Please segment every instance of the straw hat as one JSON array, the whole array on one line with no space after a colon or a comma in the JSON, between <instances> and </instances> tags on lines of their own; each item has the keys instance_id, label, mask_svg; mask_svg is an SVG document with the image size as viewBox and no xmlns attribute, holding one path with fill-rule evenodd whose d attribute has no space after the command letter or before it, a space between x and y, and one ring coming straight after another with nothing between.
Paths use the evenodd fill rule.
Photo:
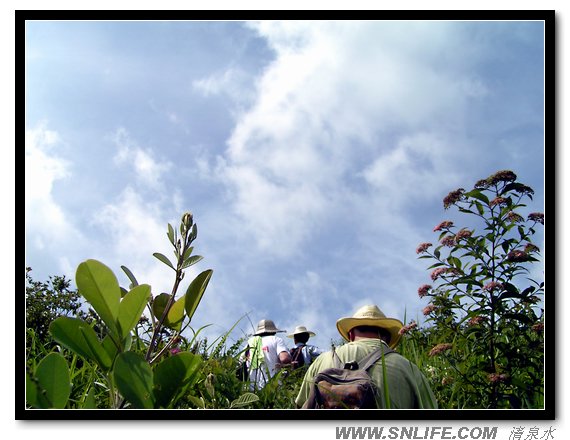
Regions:
<instances>
[{"instance_id":1,"label":"straw hat","mask_svg":"<svg viewBox=\"0 0 570 440\"><path fill-rule=\"evenodd\" d=\"M292 338L296 335L304 333L308 333L310 337L316 336L316 334L314 332L307 330L308 329L304 326L297 326L294 331L290 334L287 335L287 337Z\"/></svg>"},{"instance_id":2,"label":"straw hat","mask_svg":"<svg viewBox=\"0 0 570 440\"><path fill-rule=\"evenodd\" d=\"M259 322L256 331L253 335L258 335L266 333L272 333L285 332L285 330L283 330L277 329L273 321L268 319L264 319L260 321Z\"/></svg>"},{"instance_id":3,"label":"straw hat","mask_svg":"<svg viewBox=\"0 0 570 440\"><path fill-rule=\"evenodd\" d=\"M375 305L366 305L357 310L353 316L342 318L337 321L337 328L342 337L348 341L349 339L348 333L352 329L358 326L369 326L378 327L384 329L390 333L391 337L388 344L392 349L399 343L401 335L399 334L399 330L403 327L403 323L397 319L391 318L387 318L385 314Z\"/></svg>"}]
</instances>

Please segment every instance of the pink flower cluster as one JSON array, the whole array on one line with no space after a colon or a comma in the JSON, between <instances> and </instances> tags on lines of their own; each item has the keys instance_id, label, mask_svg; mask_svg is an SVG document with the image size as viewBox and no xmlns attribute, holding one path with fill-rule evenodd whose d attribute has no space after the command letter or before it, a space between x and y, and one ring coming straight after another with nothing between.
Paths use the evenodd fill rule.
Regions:
<instances>
[{"instance_id":1,"label":"pink flower cluster","mask_svg":"<svg viewBox=\"0 0 570 440\"><path fill-rule=\"evenodd\" d=\"M538 333L542 333L544 329L544 323L540 322L539 322L535 324L534 324L531 329L535 332Z\"/></svg>"},{"instance_id":2,"label":"pink flower cluster","mask_svg":"<svg viewBox=\"0 0 570 440\"><path fill-rule=\"evenodd\" d=\"M463 199L464 197L463 195L465 191L462 187L456 190L451 192L443 199L444 209L448 209L451 205L453 205Z\"/></svg>"},{"instance_id":3,"label":"pink flower cluster","mask_svg":"<svg viewBox=\"0 0 570 440\"><path fill-rule=\"evenodd\" d=\"M455 236L453 235L447 235L443 237L441 241L441 244L448 247L453 247L455 244Z\"/></svg>"},{"instance_id":4,"label":"pink flower cluster","mask_svg":"<svg viewBox=\"0 0 570 440\"><path fill-rule=\"evenodd\" d=\"M427 284L424 284L418 288L418 295L421 299L422 298L427 295L429 291L431 288L431 286Z\"/></svg>"},{"instance_id":5,"label":"pink flower cluster","mask_svg":"<svg viewBox=\"0 0 570 440\"><path fill-rule=\"evenodd\" d=\"M507 215L507 219L512 223L519 223L523 221L524 220L523 217L513 211L510 211Z\"/></svg>"},{"instance_id":6,"label":"pink flower cluster","mask_svg":"<svg viewBox=\"0 0 570 440\"><path fill-rule=\"evenodd\" d=\"M499 282L493 281L491 281L484 286L483 289L490 292L496 290L502 290L503 288L503 284Z\"/></svg>"},{"instance_id":7,"label":"pink flower cluster","mask_svg":"<svg viewBox=\"0 0 570 440\"><path fill-rule=\"evenodd\" d=\"M419 254L426 252L428 248L432 246L432 243L423 243L419 245L416 250L416 253Z\"/></svg>"},{"instance_id":8,"label":"pink flower cluster","mask_svg":"<svg viewBox=\"0 0 570 440\"><path fill-rule=\"evenodd\" d=\"M499 383L504 382L508 379L508 375L504 374L494 373L490 373L488 376L489 383L490 382L495 384Z\"/></svg>"},{"instance_id":9,"label":"pink flower cluster","mask_svg":"<svg viewBox=\"0 0 570 440\"><path fill-rule=\"evenodd\" d=\"M415 321L411 321L410 324L404 326L399 330L399 334L402 335L403 335L409 332L417 327L417 323Z\"/></svg>"},{"instance_id":10,"label":"pink flower cluster","mask_svg":"<svg viewBox=\"0 0 570 440\"><path fill-rule=\"evenodd\" d=\"M457 233L455 237L456 241L457 242L462 239L467 238L472 236L472 231L464 228L457 232Z\"/></svg>"},{"instance_id":11,"label":"pink flower cluster","mask_svg":"<svg viewBox=\"0 0 570 440\"><path fill-rule=\"evenodd\" d=\"M440 267L435 269L434 269L430 275L431 279L434 281L443 274L447 272L447 268L444 268Z\"/></svg>"},{"instance_id":12,"label":"pink flower cluster","mask_svg":"<svg viewBox=\"0 0 570 440\"><path fill-rule=\"evenodd\" d=\"M544 214L542 213L530 213L527 218L529 219L527 220L535 221L544 225Z\"/></svg>"},{"instance_id":13,"label":"pink flower cluster","mask_svg":"<svg viewBox=\"0 0 570 440\"><path fill-rule=\"evenodd\" d=\"M436 306L433 304L428 304L422 311L423 315L427 316L428 315L432 312L436 310Z\"/></svg>"},{"instance_id":14,"label":"pink flower cluster","mask_svg":"<svg viewBox=\"0 0 570 440\"><path fill-rule=\"evenodd\" d=\"M468 326L475 326L479 325L485 321L485 318L482 316L475 316L471 318L470 319L468 322Z\"/></svg>"},{"instance_id":15,"label":"pink flower cluster","mask_svg":"<svg viewBox=\"0 0 570 440\"><path fill-rule=\"evenodd\" d=\"M451 349L452 348L452 344L448 343L440 343L433 347L429 353L429 356L432 357L440 354L441 353Z\"/></svg>"},{"instance_id":16,"label":"pink flower cluster","mask_svg":"<svg viewBox=\"0 0 570 440\"><path fill-rule=\"evenodd\" d=\"M507 202L507 199L506 199L502 197L496 197L496 198L490 201L490 206L494 206L504 204Z\"/></svg>"},{"instance_id":17,"label":"pink flower cluster","mask_svg":"<svg viewBox=\"0 0 570 440\"><path fill-rule=\"evenodd\" d=\"M446 230L452 227L453 226L453 222L451 221L444 221L439 224L433 229L433 232L441 231L445 229Z\"/></svg>"},{"instance_id":18,"label":"pink flower cluster","mask_svg":"<svg viewBox=\"0 0 570 440\"><path fill-rule=\"evenodd\" d=\"M529 260L529 256L526 252L519 250L513 250L507 254L507 260L513 262L524 262Z\"/></svg>"}]
</instances>

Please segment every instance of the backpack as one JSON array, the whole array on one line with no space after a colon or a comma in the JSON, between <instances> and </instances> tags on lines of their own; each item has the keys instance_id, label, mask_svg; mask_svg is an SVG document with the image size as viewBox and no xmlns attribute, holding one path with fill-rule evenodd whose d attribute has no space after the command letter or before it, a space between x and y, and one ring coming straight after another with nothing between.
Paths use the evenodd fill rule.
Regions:
<instances>
[{"instance_id":1,"label":"backpack","mask_svg":"<svg viewBox=\"0 0 570 440\"><path fill-rule=\"evenodd\" d=\"M290 349L291 361L292 368L295 369L303 367L305 363L304 357L302 351L305 346L306 345L300 345Z\"/></svg>"},{"instance_id":2,"label":"backpack","mask_svg":"<svg viewBox=\"0 0 570 440\"><path fill-rule=\"evenodd\" d=\"M384 345L383 349L375 350L363 358L359 364L354 361L345 364L343 368L340 368L340 359L336 356L337 367L325 369L316 375L308 398L302 408L307 409L369 409L376 408L376 401L375 396L378 392L377 388L367 371L384 355L384 357L395 351ZM336 354L333 349L333 359Z\"/></svg>"}]
</instances>

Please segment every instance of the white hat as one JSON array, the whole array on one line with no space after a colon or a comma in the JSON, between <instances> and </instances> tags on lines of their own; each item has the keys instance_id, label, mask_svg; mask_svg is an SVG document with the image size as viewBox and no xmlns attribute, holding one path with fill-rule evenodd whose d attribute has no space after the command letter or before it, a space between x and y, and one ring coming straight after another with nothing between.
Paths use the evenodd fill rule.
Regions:
<instances>
[{"instance_id":1,"label":"white hat","mask_svg":"<svg viewBox=\"0 0 570 440\"><path fill-rule=\"evenodd\" d=\"M271 320L264 319L260 321L259 321L256 332L255 331L254 335L259 335L265 333L272 333L285 332L285 330L281 330L277 329L273 321Z\"/></svg>"},{"instance_id":2,"label":"white hat","mask_svg":"<svg viewBox=\"0 0 570 440\"><path fill-rule=\"evenodd\" d=\"M316 335L314 332L307 330L308 329L304 326L297 326L293 332L291 334L287 335L287 337L292 338L296 335L306 333L308 333L310 337L312 337Z\"/></svg>"}]
</instances>

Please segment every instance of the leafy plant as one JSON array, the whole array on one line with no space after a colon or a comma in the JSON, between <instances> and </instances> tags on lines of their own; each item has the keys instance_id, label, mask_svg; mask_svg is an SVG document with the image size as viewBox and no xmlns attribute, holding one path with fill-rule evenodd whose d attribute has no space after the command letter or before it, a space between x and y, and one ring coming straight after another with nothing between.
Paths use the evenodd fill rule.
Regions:
<instances>
[{"instance_id":1,"label":"leafy plant","mask_svg":"<svg viewBox=\"0 0 570 440\"><path fill-rule=\"evenodd\" d=\"M532 200L533 189L519 182L512 171L504 170L477 182L471 192L459 189L450 193L443 200L444 208L456 207L461 213L473 216L482 224L482 229L457 228L453 222L448 220L442 222L433 229L438 233L438 245L431 251L432 243L421 243L416 250L421 259L430 259L434 262L429 268L434 285L422 285L418 291L419 296L430 300L423 312L431 326L423 334L424 342L431 344L431 368L441 376L437 389L442 402L451 402L460 407L509 408L542 407L544 378L543 311L540 297L544 292L544 283L524 276L529 274L528 264L538 261L539 249L531 240L537 225L544 225L544 214L533 212L524 217L517 212L526 206L522 201L527 198ZM402 330L415 338L422 335L414 321Z\"/></svg>"}]
</instances>

